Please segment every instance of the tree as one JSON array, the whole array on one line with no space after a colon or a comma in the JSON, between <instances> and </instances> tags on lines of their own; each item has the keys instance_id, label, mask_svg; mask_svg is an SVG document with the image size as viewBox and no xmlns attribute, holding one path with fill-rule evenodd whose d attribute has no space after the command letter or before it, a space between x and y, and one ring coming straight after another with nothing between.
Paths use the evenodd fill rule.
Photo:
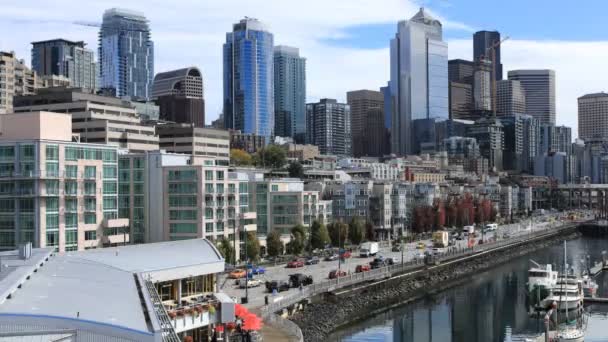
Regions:
<instances>
[{"instance_id":1,"label":"tree","mask_svg":"<svg viewBox=\"0 0 608 342\"><path fill-rule=\"evenodd\" d=\"M240 149L231 149L230 152L230 162L232 165L241 166L247 166L252 165L253 161L253 159L251 155L245 151Z\"/></svg>"},{"instance_id":2,"label":"tree","mask_svg":"<svg viewBox=\"0 0 608 342\"><path fill-rule=\"evenodd\" d=\"M348 236L348 225L344 223L340 222L332 222L328 227L328 229L331 240L333 246L339 247L343 246Z\"/></svg>"},{"instance_id":3,"label":"tree","mask_svg":"<svg viewBox=\"0 0 608 342\"><path fill-rule=\"evenodd\" d=\"M266 242L267 246L267 254L272 257L275 257L283 254L284 248L279 232L275 230L272 230L267 236Z\"/></svg>"},{"instance_id":4,"label":"tree","mask_svg":"<svg viewBox=\"0 0 608 342\"><path fill-rule=\"evenodd\" d=\"M349 224L349 230L348 235L351 242L351 243L356 245L360 244L363 240L365 236L365 228L363 222L357 217L353 217L353 218Z\"/></svg>"},{"instance_id":5,"label":"tree","mask_svg":"<svg viewBox=\"0 0 608 342\"><path fill-rule=\"evenodd\" d=\"M256 166L261 167L268 167L276 169L280 169L285 165L286 161L286 151L282 147L275 145L270 145L258 151L254 157L254 162Z\"/></svg>"},{"instance_id":6,"label":"tree","mask_svg":"<svg viewBox=\"0 0 608 342\"><path fill-rule=\"evenodd\" d=\"M295 161L296 162L290 162L288 167L289 177L294 178L300 178L300 179L304 177L304 171L302 166L299 162Z\"/></svg>"},{"instance_id":7,"label":"tree","mask_svg":"<svg viewBox=\"0 0 608 342\"><path fill-rule=\"evenodd\" d=\"M446 222L448 226L458 226L457 219L458 210L456 202L453 198L448 202L446 210Z\"/></svg>"},{"instance_id":8,"label":"tree","mask_svg":"<svg viewBox=\"0 0 608 342\"><path fill-rule=\"evenodd\" d=\"M225 238L220 240L218 245L217 246L218 249L224 258L226 263L235 265L234 254L234 249L231 242L227 239L226 240Z\"/></svg>"},{"instance_id":9,"label":"tree","mask_svg":"<svg viewBox=\"0 0 608 342\"><path fill-rule=\"evenodd\" d=\"M442 200L438 198L434 200L434 208L433 208L435 213L434 218L434 228L437 230L441 229L445 226L446 222L446 212L444 204Z\"/></svg>"},{"instance_id":10,"label":"tree","mask_svg":"<svg viewBox=\"0 0 608 342\"><path fill-rule=\"evenodd\" d=\"M372 241L375 240L374 226L373 225L371 222L366 222L365 225L366 240Z\"/></svg>"},{"instance_id":11,"label":"tree","mask_svg":"<svg viewBox=\"0 0 608 342\"><path fill-rule=\"evenodd\" d=\"M311 245L313 249L324 249L326 245L331 242L327 228L325 225L316 220L311 224Z\"/></svg>"},{"instance_id":12,"label":"tree","mask_svg":"<svg viewBox=\"0 0 608 342\"><path fill-rule=\"evenodd\" d=\"M246 255L248 260L256 261L259 259L260 251L260 245L256 235L254 232L247 232L246 243Z\"/></svg>"},{"instance_id":13,"label":"tree","mask_svg":"<svg viewBox=\"0 0 608 342\"><path fill-rule=\"evenodd\" d=\"M291 240L288 244L288 249L289 253L296 255L300 254L303 252L307 245L308 240L307 235L306 227L299 224L291 228L291 236L292 234Z\"/></svg>"}]
</instances>

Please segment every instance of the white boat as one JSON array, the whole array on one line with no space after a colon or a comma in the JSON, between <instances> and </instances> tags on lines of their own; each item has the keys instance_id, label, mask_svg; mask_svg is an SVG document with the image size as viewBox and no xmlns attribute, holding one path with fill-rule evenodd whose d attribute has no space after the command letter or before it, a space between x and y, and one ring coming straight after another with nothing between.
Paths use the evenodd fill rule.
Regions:
<instances>
[{"instance_id":1,"label":"white boat","mask_svg":"<svg viewBox=\"0 0 608 342\"><path fill-rule=\"evenodd\" d=\"M581 329L577 328L568 328L566 329L558 332L556 337L556 341L561 342L583 342L585 334L584 333Z\"/></svg>"},{"instance_id":2,"label":"white boat","mask_svg":"<svg viewBox=\"0 0 608 342\"><path fill-rule=\"evenodd\" d=\"M566 241L564 241L564 276L559 278L556 285L555 290L560 292L554 293L553 295L561 299L557 304L559 311L564 307L565 309L566 321L568 324L569 318L570 301L573 301L578 312L582 313L583 298L582 281L573 276L568 276L567 273L568 268L566 262L567 258ZM562 329L558 329L556 341L560 342L583 342L585 334L584 331L584 318L581 314L576 321L576 325L569 325ZM578 296L579 301L575 302Z\"/></svg>"},{"instance_id":3,"label":"white boat","mask_svg":"<svg viewBox=\"0 0 608 342\"><path fill-rule=\"evenodd\" d=\"M534 299L537 304L548 296L557 283L558 272L552 270L552 265L549 264L542 266L532 260L529 260L536 266L529 269L528 274L528 293L531 299Z\"/></svg>"},{"instance_id":4,"label":"white boat","mask_svg":"<svg viewBox=\"0 0 608 342\"><path fill-rule=\"evenodd\" d=\"M586 275L584 275L582 281L582 285L583 293L585 297L595 297L598 289L598 285L590 276Z\"/></svg>"}]
</instances>

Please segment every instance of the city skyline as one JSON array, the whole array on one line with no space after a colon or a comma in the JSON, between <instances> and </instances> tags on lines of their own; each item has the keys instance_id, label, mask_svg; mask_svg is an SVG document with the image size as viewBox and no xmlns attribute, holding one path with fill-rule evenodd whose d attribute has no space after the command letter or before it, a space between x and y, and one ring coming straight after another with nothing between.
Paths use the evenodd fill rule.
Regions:
<instances>
[{"instance_id":1,"label":"city skyline","mask_svg":"<svg viewBox=\"0 0 608 342\"><path fill-rule=\"evenodd\" d=\"M0 28L7 30L6 24L15 33L0 42L0 50L13 50L29 64L30 42L39 40L61 38L72 40L84 40L92 50L97 46L97 28L72 25L73 21L100 22L104 10L116 6L142 11L150 21L155 47L155 72L161 72L190 65L198 65L207 81L207 123L217 118L222 107L221 46L225 34L234 22L246 15L256 17L268 24L276 37L275 45L284 44L297 47L308 60L307 76L309 87L307 102L313 102L323 97L332 97L344 102L347 91L355 89L377 89L388 80L389 40L394 32L398 21L411 17L418 9L420 3L392 1L371 9L362 2L350 4L346 9L338 2L323 5L329 10L319 16L321 2L309 2L303 8L290 6L287 12L284 4L268 1L257 7L236 2L212 4L187 3L173 9L160 4L150 7L139 1L91 3L87 10L75 17L68 11L62 11L60 6L53 8L36 1L12 5L2 11ZM559 10L555 18L536 24L529 18L540 14L541 6L533 6L524 18L526 30L490 13L475 12L479 16L467 16L463 14L469 6L452 2L447 7L439 2L430 1L423 4L442 22L449 47L449 58L472 58L472 35L475 30L499 30L502 35L512 37L502 48L503 71L526 68L553 68L556 72L557 96L557 123L571 126L576 133L576 99L584 94L604 90L600 56L605 48L590 39L600 39L592 33L587 39L582 33L591 31L583 28L578 34L558 29ZM210 13L202 20L190 21L177 18L188 13ZM584 62L574 65L570 60L587 50L596 51L593 56L583 54ZM329 73L340 75L327 82L324 76ZM339 9L344 12L336 18L331 13ZM173 53L177 47L184 51L180 54ZM184 48L191 43L199 48ZM580 25L593 25L581 20ZM74 1L66 1L67 8ZM501 8L507 13L513 9ZM552 13L556 9L543 9ZM586 10L584 6L575 11ZM388 37L383 31L388 28ZM312 12L316 15L303 15Z\"/></svg>"}]
</instances>

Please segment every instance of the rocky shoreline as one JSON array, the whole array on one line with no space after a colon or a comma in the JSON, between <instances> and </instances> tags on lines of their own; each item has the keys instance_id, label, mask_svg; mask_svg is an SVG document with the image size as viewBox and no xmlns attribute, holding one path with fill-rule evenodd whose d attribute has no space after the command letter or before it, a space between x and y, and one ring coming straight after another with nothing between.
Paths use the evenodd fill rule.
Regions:
<instances>
[{"instance_id":1,"label":"rocky shoreline","mask_svg":"<svg viewBox=\"0 0 608 342\"><path fill-rule=\"evenodd\" d=\"M289 318L301 328L305 342L318 342L323 341L333 332L342 327L353 323L395 306L415 300L425 295L436 293L465 280L467 276L489 269L512 259L552 245L565 239L573 239L579 237L580 232L554 236L546 240L518 246L508 250L494 252L472 260L462 262L457 266L443 268L415 278L393 280L363 291L347 295L338 301L327 300L308 304L304 310L297 313ZM443 284L440 288L437 284Z\"/></svg>"}]
</instances>

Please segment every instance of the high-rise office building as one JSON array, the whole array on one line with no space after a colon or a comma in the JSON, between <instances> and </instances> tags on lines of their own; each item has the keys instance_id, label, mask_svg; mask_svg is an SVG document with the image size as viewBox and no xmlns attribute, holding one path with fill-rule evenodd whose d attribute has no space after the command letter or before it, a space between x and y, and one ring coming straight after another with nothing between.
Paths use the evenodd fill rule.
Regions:
<instances>
[{"instance_id":1,"label":"high-rise office building","mask_svg":"<svg viewBox=\"0 0 608 342\"><path fill-rule=\"evenodd\" d=\"M334 99L322 99L317 103L311 103L307 104L307 143L318 146L321 154L327 155L350 156L352 151L351 146L350 108L347 104L339 103Z\"/></svg>"},{"instance_id":2,"label":"high-rise office building","mask_svg":"<svg viewBox=\"0 0 608 342\"><path fill-rule=\"evenodd\" d=\"M496 83L496 114L500 116L512 116L518 114L526 114L526 102L525 93L519 81L511 80L501 80Z\"/></svg>"},{"instance_id":3,"label":"high-rise office building","mask_svg":"<svg viewBox=\"0 0 608 342\"><path fill-rule=\"evenodd\" d=\"M275 121L275 129L274 133L276 136L289 137L293 138L296 143L302 143L305 141L306 129L306 58L299 56L299 49L287 46L276 46L274 50L274 99Z\"/></svg>"},{"instance_id":4,"label":"high-rise office building","mask_svg":"<svg viewBox=\"0 0 608 342\"><path fill-rule=\"evenodd\" d=\"M475 124L468 127L467 136L475 138L479 144L481 155L489 160L489 168L500 172L503 168L503 154L505 139L502 123L497 119L489 117L485 117L476 121Z\"/></svg>"},{"instance_id":5,"label":"high-rise office building","mask_svg":"<svg viewBox=\"0 0 608 342\"><path fill-rule=\"evenodd\" d=\"M389 154L389 138L390 136L384 124L384 113L383 108L375 107L367 110L365 128L365 133L362 137L363 144L362 155L364 156L379 157ZM352 145L356 145L355 141Z\"/></svg>"},{"instance_id":6,"label":"high-rise office building","mask_svg":"<svg viewBox=\"0 0 608 342\"><path fill-rule=\"evenodd\" d=\"M81 41L75 42L63 39L54 39L45 41L32 42L32 49L31 56L32 68L40 76L63 76L69 79L70 86L79 88L96 89L96 78L97 70L93 51L85 47L85 43Z\"/></svg>"},{"instance_id":7,"label":"high-rise office building","mask_svg":"<svg viewBox=\"0 0 608 342\"><path fill-rule=\"evenodd\" d=\"M491 62L486 59L480 59L475 63L474 80L473 88L474 96L474 109L477 111L491 111L492 109L491 83L492 71Z\"/></svg>"},{"instance_id":8,"label":"high-rise office building","mask_svg":"<svg viewBox=\"0 0 608 342\"><path fill-rule=\"evenodd\" d=\"M540 127L538 120L529 115L516 114L508 116L501 116L499 119L503 126L505 144L503 154L503 169L518 172L525 172L531 174L533 171L534 160L537 156L540 131Z\"/></svg>"},{"instance_id":9,"label":"high-rise office building","mask_svg":"<svg viewBox=\"0 0 608 342\"><path fill-rule=\"evenodd\" d=\"M587 94L578 98L578 119L579 137L584 140L599 139L608 140L608 94L603 92L597 93Z\"/></svg>"},{"instance_id":10,"label":"high-rise office building","mask_svg":"<svg viewBox=\"0 0 608 342\"><path fill-rule=\"evenodd\" d=\"M447 43L443 41L441 23L429 15L423 8L409 20L399 22L395 38L391 40L390 51L391 57L390 74L390 89L392 100L391 152L398 155L411 154L413 150L413 121L420 119L445 119L449 118Z\"/></svg>"},{"instance_id":11,"label":"high-rise office building","mask_svg":"<svg viewBox=\"0 0 608 342\"><path fill-rule=\"evenodd\" d=\"M473 84L473 77L475 69L475 62L461 59L453 59L448 61L448 76L450 82L457 82L462 83Z\"/></svg>"},{"instance_id":12,"label":"high-rise office building","mask_svg":"<svg viewBox=\"0 0 608 342\"><path fill-rule=\"evenodd\" d=\"M19 95L33 95L37 89L42 86L42 82L35 72L29 69L25 64L24 60L17 59L15 52L6 52L0 51L0 114L4 114L12 112L13 108L13 97Z\"/></svg>"},{"instance_id":13,"label":"high-rise office building","mask_svg":"<svg viewBox=\"0 0 608 342\"><path fill-rule=\"evenodd\" d=\"M368 90L347 91L347 102L350 107L351 121L352 147L352 152L355 157L365 156L368 155L367 142L364 140L367 133L368 123L368 115L372 109L383 111L384 107L384 97L382 93L378 91ZM373 113L372 119L380 119L382 124L385 119L378 117L377 113Z\"/></svg>"},{"instance_id":14,"label":"high-rise office building","mask_svg":"<svg viewBox=\"0 0 608 342\"><path fill-rule=\"evenodd\" d=\"M539 145L540 147L539 154L553 152L563 152L570 156L572 149L572 132L570 127L564 126L556 126L549 124L540 124L540 134Z\"/></svg>"},{"instance_id":15,"label":"high-rise office building","mask_svg":"<svg viewBox=\"0 0 608 342\"><path fill-rule=\"evenodd\" d=\"M392 121L393 99L391 95L390 88L390 80L385 87L380 87L380 91L383 95L384 103L384 123L387 134L387 141L386 154L391 154L391 141Z\"/></svg>"},{"instance_id":16,"label":"high-rise office building","mask_svg":"<svg viewBox=\"0 0 608 342\"><path fill-rule=\"evenodd\" d=\"M455 82L451 81L449 84L449 97L450 119L467 119L471 117L471 112L474 106L473 97L473 88L471 84Z\"/></svg>"},{"instance_id":17,"label":"high-rise office building","mask_svg":"<svg viewBox=\"0 0 608 342\"><path fill-rule=\"evenodd\" d=\"M199 69L195 67L189 67L160 73L155 76L152 91L152 97L159 106L160 119L173 122L190 124L196 127L205 127L205 107L203 85L203 78Z\"/></svg>"},{"instance_id":18,"label":"high-rise office building","mask_svg":"<svg viewBox=\"0 0 608 342\"><path fill-rule=\"evenodd\" d=\"M499 32L495 31L479 31L474 34L473 39L473 55L475 61L479 61L483 56L487 59L491 59L492 56L488 50L491 46L501 40ZM495 78L497 81L502 80L502 68L501 59L500 44L495 49L495 62L496 66L495 71Z\"/></svg>"},{"instance_id":19,"label":"high-rise office building","mask_svg":"<svg viewBox=\"0 0 608 342\"><path fill-rule=\"evenodd\" d=\"M526 103L526 113L535 117L542 123L555 124L556 120L555 91L555 71L546 69L538 70L512 70L508 72L508 79L519 81L525 93Z\"/></svg>"},{"instance_id":20,"label":"high-rise office building","mask_svg":"<svg viewBox=\"0 0 608 342\"><path fill-rule=\"evenodd\" d=\"M104 93L119 97L127 96L136 99L149 99L151 94L154 75L154 47L151 37L149 23L142 13L124 9L112 8L104 12L103 19L99 34L99 69L100 73L99 86Z\"/></svg>"},{"instance_id":21,"label":"high-rise office building","mask_svg":"<svg viewBox=\"0 0 608 342\"><path fill-rule=\"evenodd\" d=\"M273 135L274 125L274 68L273 58L274 40L273 35L263 23L254 18L246 18L233 25L233 31L226 34L226 41L223 47L223 91L225 128L239 130L246 134L254 134L266 137L266 142Z\"/></svg>"}]
</instances>

